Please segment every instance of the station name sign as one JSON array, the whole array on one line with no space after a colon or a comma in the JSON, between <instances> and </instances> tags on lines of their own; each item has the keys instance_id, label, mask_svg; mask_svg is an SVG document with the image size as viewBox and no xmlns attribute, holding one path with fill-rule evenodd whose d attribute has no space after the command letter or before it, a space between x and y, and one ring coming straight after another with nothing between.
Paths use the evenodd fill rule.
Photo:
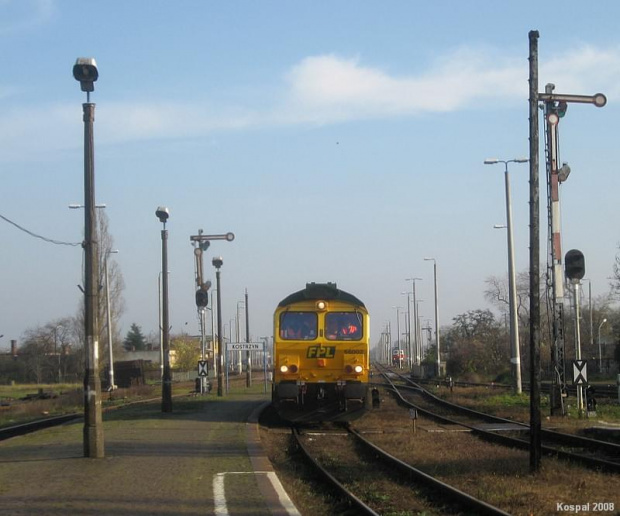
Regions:
<instances>
[{"instance_id":1,"label":"station name sign","mask_svg":"<svg viewBox=\"0 0 620 516\"><path fill-rule=\"evenodd\" d=\"M262 351L264 348L264 342L228 342L226 346L228 351Z\"/></svg>"}]
</instances>

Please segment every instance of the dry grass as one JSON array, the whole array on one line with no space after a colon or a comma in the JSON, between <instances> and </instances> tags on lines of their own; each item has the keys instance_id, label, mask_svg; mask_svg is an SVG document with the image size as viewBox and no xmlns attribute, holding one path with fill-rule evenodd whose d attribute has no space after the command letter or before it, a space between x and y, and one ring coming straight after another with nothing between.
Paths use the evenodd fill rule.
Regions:
<instances>
[{"instance_id":1,"label":"dry grass","mask_svg":"<svg viewBox=\"0 0 620 516\"><path fill-rule=\"evenodd\" d=\"M372 411L353 425L368 439L398 458L446 482L511 514L528 516L537 515L562 514L557 504L580 506L590 503L591 514L596 502L614 504L615 509L595 514L617 514L620 506L620 476L595 472L544 456L538 473L530 473L529 453L487 443L463 431L434 432L436 425L421 418L417 420L415 435L408 410L397 405L390 395L383 393L381 409ZM345 513L345 508L332 506L333 502L324 492L324 483L315 479L287 453L289 434L263 430L261 434L264 446L287 491L303 514L322 516ZM435 505L419 495L416 490L378 480L377 469L381 467L375 461L367 465L354 464L350 481L359 485L359 492L382 508L381 514L435 514L428 506ZM336 464L350 464L350 450L341 443L321 451ZM514 417L522 408L504 407L506 417ZM589 514L583 506L580 514ZM481 410L479 402L471 404ZM401 499L405 505L396 504Z\"/></svg>"},{"instance_id":2,"label":"dry grass","mask_svg":"<svg viewBox=\"0 0 620 516\"><path fill-rule=\"evenodd\" d=\"M530 473L529 453L483 442L468 432L450 431L440 433L431 431L437 429L436 425L419 418L417 422L415 435L406 409L400 407L389 397L385 397L381 409L371 414L355 426L360 430L367 431L385 428L386 433L366 435L373 442L398 458L472 495L515 515L552 514L557 513L557 503L581 505L591 502L610 502L620 508L620 476L599 473L550 458L543 458L541 470L535 474Z\"/></svg>"},{"instance_id":3,"label":"dry grass","mask_svg":"<svg viewBox=\"0 0 620 516\"><path fill-rule=\"evenodd\" d=\"M28 385L0 386L0 396L4 403L0 410L0 427L12 426L45 417L73 413L80 413L84 410L83 385L53 384L51 385ZM161 387L157 385L143 385L124 389L118 389L112 392L102 392L101 397L104 408L122 405L128 402L152 398L161 395ZM53 393L55 397L48 399L35 399L27 401L22 400L27 394L36 394L40 388L46 393ZM173 384L173 393L186 394L194 386L187 383ZM4 404L8 400L10 404Z\"/></svg>"}]
</instances>

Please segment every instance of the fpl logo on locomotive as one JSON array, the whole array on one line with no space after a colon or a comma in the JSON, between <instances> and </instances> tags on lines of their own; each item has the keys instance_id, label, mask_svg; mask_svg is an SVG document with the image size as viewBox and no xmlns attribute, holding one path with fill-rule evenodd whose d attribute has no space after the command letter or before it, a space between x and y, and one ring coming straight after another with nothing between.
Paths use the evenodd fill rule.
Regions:
<instances>
[{"instance_id":1,"label":"fpl logo on locomotive","mask_svg":"<svg viewBox=\"0 0 620 516\"><path fill-rule=\"evenodd\" d=\"M307 348L307 358L335 358L336 347L334 346L312 346Z\"/></svg>"}]
</instances>

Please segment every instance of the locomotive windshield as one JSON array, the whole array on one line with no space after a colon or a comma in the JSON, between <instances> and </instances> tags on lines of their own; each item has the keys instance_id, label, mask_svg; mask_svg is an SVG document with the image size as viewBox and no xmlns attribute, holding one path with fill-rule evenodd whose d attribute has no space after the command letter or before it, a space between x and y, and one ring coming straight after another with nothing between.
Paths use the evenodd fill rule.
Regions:
<instances>
[{"instance_id":1,"label":"locomotive windshield","mask_svg":"<svg viewBox=\"0 0 620 516\"><path fill-rule=\"evenodd\" d=\"M362 337L362 314L355 312L330 312L325 315L326 337L329 340L360 340Z\"/></svg>"},{"instance_id":2,"label":"locomotive windshield","mask_svg":"<svg viewBox=\"0 0 620 516\"><path fill-rule=\"evenodd\" d=\"M280 337L285 340L314 340L317 335L317 314L313 312L294 312L288 311L281 314L280 321Z\"/></svg>"}]
</instances>

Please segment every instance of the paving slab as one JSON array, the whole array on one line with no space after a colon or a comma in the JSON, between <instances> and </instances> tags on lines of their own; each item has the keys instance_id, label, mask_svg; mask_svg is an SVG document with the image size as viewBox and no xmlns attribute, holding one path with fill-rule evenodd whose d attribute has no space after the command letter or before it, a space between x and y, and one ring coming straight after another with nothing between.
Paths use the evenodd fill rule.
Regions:
<instances>
[{"instance_id":1,"label":"paving slab","mask_svg":"<svg viewBox=\"0 0 620 516\"><path fill-rule=\"evenodd\" d=\"M265 395L246 394L218 397L211 394L191 399L174 399L172 413L161 413L161 403L156 403L105 413L103 427L106 457L98 459L84 458L83 453L83 421L78 421L0 442L0 514L7 515L75 515L79 516L102 515L163 516L219 514L248 515L299 514L279 483L260 447L256 419L257 410L266 403Z\"/></svg>"}]
</instances>

